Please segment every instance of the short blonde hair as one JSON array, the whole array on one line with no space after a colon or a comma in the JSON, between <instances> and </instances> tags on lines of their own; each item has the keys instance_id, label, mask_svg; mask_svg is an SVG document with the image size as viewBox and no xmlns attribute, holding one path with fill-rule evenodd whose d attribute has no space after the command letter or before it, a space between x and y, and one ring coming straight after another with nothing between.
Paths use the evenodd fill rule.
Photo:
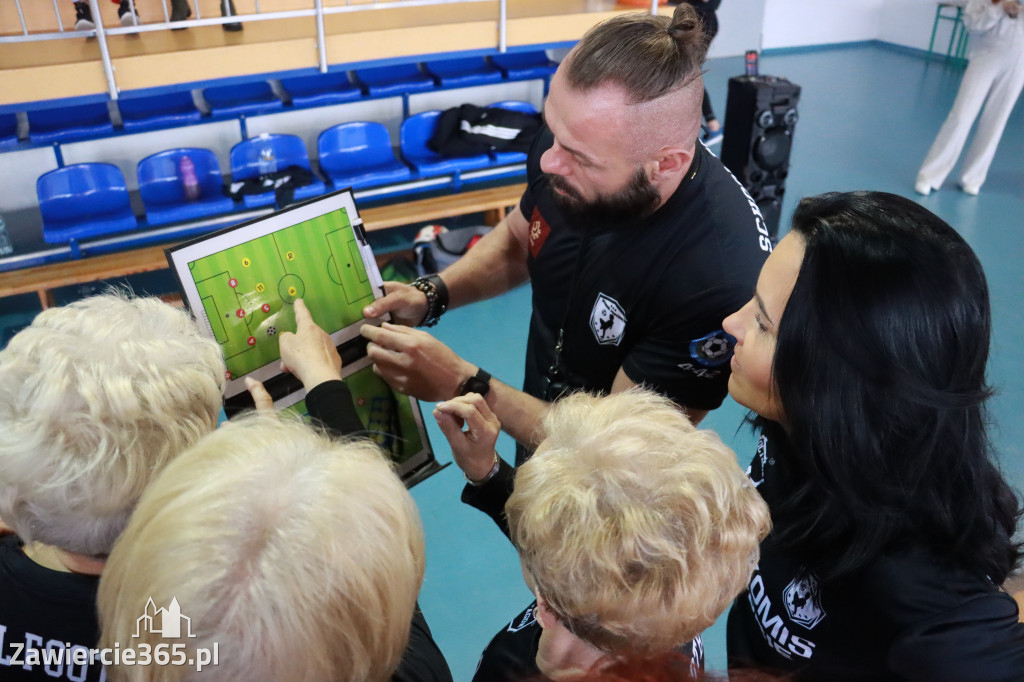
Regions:
<instances>
[{"instance_id":1,"label":"short blonde hair","mask_svg":"<svg viewBox=\"0 0 1024 682\"><path fill-rule=\"evenodd\" d=\"M103 647L165 643L159 634L140 632L140 638L130 639L150 597L159 608L176 599L197 638L182 639L193 658L197 648L219 648L219 665L206 673L223 680L321 680L370 682L388 679L403 653L424 569L424 539L414 502L380 450L369 441L335 442L301 423L253 414L227 424L173 462L148 489L110 558L101 580L98 597ZM111 680L178 680L197 675L186 666L113 667Z\"/></svg>"},{"instance_id":2,"label":"short blonde hair","mask_svg":"<svg viewBox=\"0 0 1024 682\"><path fill-rule=\"evenodd\" d=\"M202 336L188 314L153 298L133 298L126 294L106 294L81 300L67 306L44 310L0 354L0 517L26 542L39 541L78 554L101 557L109 553L145 486L172 459L216 427L222 399L225 367L219 344Z\"/></svg>"},{"instance_id":3,"label":"short blonde hair","mask_svg":"<svg viewBox=\"0 0 1024 682\"><path fill-rule=\"evenodd\" d=\"M505 506L512 538L539 595L574 635L607 652L654 655L687 642L710 625L745 586L759 556L759 544L771 528L767 506L739 466L734 454L713 431L696 429L674 403L649 391L632 390L601 398L579 393L554 404L544 421L547 435L534 456L517 470L513 494Z\"/></svg>"}]
</instances>

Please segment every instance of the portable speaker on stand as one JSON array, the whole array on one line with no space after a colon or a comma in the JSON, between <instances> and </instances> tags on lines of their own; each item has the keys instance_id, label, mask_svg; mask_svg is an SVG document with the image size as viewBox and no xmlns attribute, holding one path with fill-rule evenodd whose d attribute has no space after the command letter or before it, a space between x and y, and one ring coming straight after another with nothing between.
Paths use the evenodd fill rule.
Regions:
<instances>
[{"instance_id":1,"label":"portable speaker on stand","mask_svg":"<svg viewBox=\"0 0 1024 682\"><path fill-rule=\"evenodd\" d=\"M795 125L799 117L797 109L801 88L784 78L768 76L740 76L729 79L724 134L720 159L747 190L760 209L771 239L776 241Z\"/></svg>"}]
</instances>

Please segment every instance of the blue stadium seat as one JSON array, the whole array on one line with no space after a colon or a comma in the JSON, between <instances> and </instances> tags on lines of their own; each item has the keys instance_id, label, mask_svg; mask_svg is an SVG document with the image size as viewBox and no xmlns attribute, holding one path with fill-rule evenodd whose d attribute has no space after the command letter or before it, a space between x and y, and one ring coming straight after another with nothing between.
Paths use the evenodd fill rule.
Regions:
<instances>
[{"instance_id":1,"label":"blue stadium seat","mask_svg":"<svg viewBox=\"0 0 1024 682\"><path fill-rule=\"evenodd\" d=\"M68 166L45 173L37 179L37 193L43 220L43 237L47 243L56 244L130 230L137 226L137 220L132 210L124 175L115 165L102 163L88 163Z\"/></svg>"},{"instance_id":2,"label":"blue stadium seat","mask_svg":"<svg viewBox=\"0 0 1024 682\"><path fill-rule=\"evenodd\" d=\"M502 72L506 78L513 80L521 80L546 77L552 75L556 71L558 64L548 58L544 51L536 52L514 52L495 55L491 58L494 63Z\"/></svg>"},{"instance_id":3,"label":"blue stadium seat","mask_svg":"<svg viewBox=\"0 0 1024 682\"><path fill-rule=\"evenodd\" d=\"M362 98L362 92L360 88L349 81L347 73L346 72L323 74L282 79L281 84L289 96L293 107L305 107L327 105L354 101Z\"/></svg>"},{"instance_id":4,"label":"blue stadium seat","mask_svg":"<svg viewBox=\"0 0 1024 682\"><path fill-rule=\"evenodd\" d=\"M33 143L46 144L109 134L114 130L106 103L97 103L28 112L29 126L29 138Z\"/></svg>"},{"instance_id":5,"label":"blue stadium seat","mask_svg":"<svg viewBox=\"0 0 1024 682\"><path fill-rule=\"evenodd\" d=\"M138 163L137 172L140 194L145 206L147 219L150 225L159 225L176 222L181 222L231 212L234 208L234 201L223 193L223 179L216 155L208 149L196 148L178 148L165 151L146 157ZM182 159L187 156L192 161L198 182L200 196L192 201L186 197L181 169Z\"/></svg>"},{"instance_id":6,"label":"blue stadium seat","mask_svg":"<svg viewBox=\"0 0 1024 682\"><path fill-rule=\"evenodd\" d=\"M420 72L417 64L400 64L391 66L360 69L355 72L357 80L366 86L368 94L372 97L413 93L435 89L435 83L431 76Z\"/></svg>"},{"instance_id":7,"label":"blue stadium seat","mask_svg":"<svg viewBox=\"0 0 1024 682\"><path fill-rule=\"evenodd\" d=\"M283 108L283 103L273 91L269 83L261 81L227 86L210 87L203 90L203 96L209 105L214 116L236 116L240 114L252 115Z\"/></svg>"},{"instance_id":8,"label":"blue stadium seat","mask_svg":"<svg viewBox=\"0 0 1024 682\"><path fill-rule=\"evenodd\" d=\"M0 146L5 146L17 144L18 140L17 130L18 126L17 115L13 113L7 114L0 114Z\"/></svg>"},{"instance_id":9,"label":"blue stadium seat","mask_svg":"<svg viewBox=\"0 0 1024 682\"><path fill-rule=\"evenodd\" d=\"M485 58L458 58L426 62L425 66L427 70L436 77L442 87L466 87L498 82L502 80L502 72L488 63Z\"/></svg>"},{"instance_id":10,"label":"blue stadium seat","mask_svg":"<svg viewBox=\"0 0 1024 682\"><path fill-rule=\"evenodd\" d=\"M283 170L290 166L299 166L310 171L311 167L305 144L299 136L287 134L271 134L245 140L235 145L230 152L230 160L232 181L239 181L260 176L259 159L261 150L268 144L273 149L277 170ZM326 192L326 185L315 177L311 184L295 188L294 199L299 200L313 197ZM243 202L246 207L253 207L274 205L276 201L276 194L272 191L264 193L243 196Z\"/></svg>"},{"instance_id":11,"label":"blue stadium seat","mask_svg":"<svg viewBox=\"0 0 1024 682\"><path fill-rule=\"evenodd\" d=\"M521 152L507 151L493 151L489 153L496 165L504 165L518 163L523 163L527 160L527 155ZM539 113L532 103L523 101L508 100L490 104L489 107L499 108L531 114Z\"/></svg>"},{"instance_id":12,"label":"blue stadium seat","mask_svg":"<svg viewBox=\"0 0 1024 682\"><path fill-rule=\"evenodd\" d=\"M426 177L488 167L491 163L490 157L486 154L461 157L445 157L428 148L427 143L433 135L441 112L435 110L412 115L402 123L400 131L400 144L403 157L421 176Z\"/></svg>"},{"instance_id":13,"label":"blue stadium seat","mask_svg":"<svg viewBox=\"0 0 1024 682\"><path fill-rule=\"evenodd\" d=\"M190 91L181 91L155 96L118 99L118 106L121 113L124 130L134 132L177 126L198 122L202 119L201 112L196 108Z\"/></svg>"},{"instance_id":14,"label":"blue stadium seat","mask_svg":"<svg viewBox=\"0 0 1024 682\"><path fill-rule=\"evenodd\" d=\"M378 122L366 122L356 121L337 125L321 132L318 141L318 153L320 169L327 174L335 188L351 187L357 189L398 182L412 177L411 169L395 157L389 133L385 125Z\"/></svg>"}]
</instances>

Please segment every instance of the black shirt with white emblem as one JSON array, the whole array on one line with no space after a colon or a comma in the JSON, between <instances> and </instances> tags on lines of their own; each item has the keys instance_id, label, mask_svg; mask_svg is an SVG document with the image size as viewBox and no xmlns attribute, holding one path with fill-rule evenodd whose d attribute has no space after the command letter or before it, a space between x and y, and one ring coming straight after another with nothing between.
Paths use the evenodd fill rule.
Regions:
<instances>
[{"instance_id":1,"label":"black shirt with white emblem","mask_svg":"<svg viewBox=\"0 0 1024 682\"><path fill-rule=\"evenodd\" d=\"M773 533L762 542L760 562L746 590L737 597L729 614L727 640L730 666L751 667L796 673L797 680L850 681L893 680L929 682L1024 682L1024 631L1014 599L985 577L956 567L922 548L909 546L882 555L849 577L824 581L774 538L784 522L776 517ZM763 432L748 474L771 509L782 503L790 489L788 444L780 426L769 422Z\"/></svg>"},{"instance_id":2,"label":"black shirt with white emblem","mask_svg":"<svg viewBox=\"0 0 1024 682\"><path fill-rule=\"evenodd\" d=\"M726 394L732 341L722 330L722 321L751 298L761 266L772 248L762 219L742 187L715 156L698 142L692 165L677 191L651 216L620 225L574 225L556 203L548 179L539 167L540 156L554 141L546 127L538 136L528 160L528 187L519 206L530 226L528 265L534 293L524 391L547 400L556 397L548 387L549 368L555 363L558 332L564 328L563 349L557 361L558 379L569 389L608 392L620 367L633 382L645 385L683 405L702 410L718 408Z\"/></svg>"}]
</instances>

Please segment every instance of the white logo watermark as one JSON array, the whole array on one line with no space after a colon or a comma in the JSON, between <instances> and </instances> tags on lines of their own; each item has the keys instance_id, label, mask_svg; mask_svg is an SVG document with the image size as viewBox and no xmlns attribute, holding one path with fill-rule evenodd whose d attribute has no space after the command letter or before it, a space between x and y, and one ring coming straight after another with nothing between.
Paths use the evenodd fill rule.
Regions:
<instances>
[{"instance_id":1,"label":"white logo watermark","mask_svg":"<svg viewBox=\"0 0 1024 682\"><path fill-rule=\"evenodd\" d=\"M219 664L219 643L214 643L212 648L204 647L194 648L188 652L185 642L152 644L146 641L122 649L117 642L113 650L113 664L129 666L133 665L146 666L153 664L157 665L192 666L199 672L205 667ZM151 596L147 602L142 616L137 619L133 639L142 638L145 634L158 635L163 639L187 639L198 637L192 632L191 618L183 614L175 596L167 607L158 608ZM101 649L99 658L106 666L111 664L102 656L105 652L110 654L111 649Z\"/></svg>"},{"instance_id":2,"label":"white logo watermark","mask_svg":"<svg viewBox=\"0 0 1024 682\"><path fill-rule=\"evenodd\" d=\"M185 637L190 638L196 637L191 631L191 618L182 614L177 599L173 598L168 608L157 608L153 599L149 597L143 615L138 618L133 638L139 638L141 633L148 632L152 634L159 634L166 639L177 639L182 637L182 622L185 622Z\"/></svg>"},{"instance_id":3,"label":"white logo watermark","mask_svg":"<svg viewBox=\"0 0 1024 682\"><path fill-rule=\"evenodd\" d=\"M184 641L198 636L192 633L191 619L182 613L175 597L166 608L158 608L151 597L147 603L142 616L138 618L132 640L143 637L148 633L167 640L184 640L175 642L131 642L125 648L117 641L112 648L90 648L80 644L50 639L32 632L24 632L24 642L5 641L9 635L6 626L0 624L0 653L9 648L10 654L0 657L0 669L17 667L30 672L40 669L46 676L65 679L75 682L84 682L93 666L142 666L157 665L190 666L200 673L205 667L219 664L219 643L213 643L212 647L189 647ZM106 680L106 670L101 670L99 680Z\"/></svg>"}]
</instances>

